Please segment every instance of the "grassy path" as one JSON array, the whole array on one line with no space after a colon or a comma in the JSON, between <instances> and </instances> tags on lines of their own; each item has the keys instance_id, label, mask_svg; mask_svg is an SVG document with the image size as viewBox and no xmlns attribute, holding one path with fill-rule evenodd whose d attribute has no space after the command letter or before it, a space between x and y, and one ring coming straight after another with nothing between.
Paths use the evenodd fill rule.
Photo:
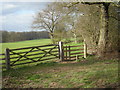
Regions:
<instances>
[{"instance_id":1,"label":"grassy path","mask_svg":"<svg viewBox=\"0 0 120 90\"><path fill-rule=\"evenodd\" d=\"M86 60L80 62L64 63L63 62L61 63L52 62L42 63L35 66L19 68L19 69L8 71L3 72L3 87L10 88L15 88L19 87L26 88L63 88L97 88L114 87L111 85L117 84L118 80L118 62L114 60L105 60L107 61L101 60L95 60L92 59L84 61Z\"/></svg>"}]
</instances>

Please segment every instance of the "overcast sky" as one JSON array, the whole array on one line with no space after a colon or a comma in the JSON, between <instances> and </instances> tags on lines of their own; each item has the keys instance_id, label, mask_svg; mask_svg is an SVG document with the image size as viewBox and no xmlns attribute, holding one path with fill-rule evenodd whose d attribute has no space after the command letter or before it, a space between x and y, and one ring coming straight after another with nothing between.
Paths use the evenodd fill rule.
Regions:
<instances>
[{"instance_id":1,"label":"overcast sky","mask_svg":"<svg viewBox=\"0 0 120 90\"><path fill-rule=\"evenodd\" d=\"M18 32L24 31L28 31L32 30L31 28L31 24L33 20L33 16L35 16L35 14L45 8L48 3L46 2L8 2L10 3L6 2L2 3L4 2L0 3L0 10L2 10L2 12L0 12L0 24L2 24L2 30L13 31L20 31Z\"/></svg>"}]
</instances>

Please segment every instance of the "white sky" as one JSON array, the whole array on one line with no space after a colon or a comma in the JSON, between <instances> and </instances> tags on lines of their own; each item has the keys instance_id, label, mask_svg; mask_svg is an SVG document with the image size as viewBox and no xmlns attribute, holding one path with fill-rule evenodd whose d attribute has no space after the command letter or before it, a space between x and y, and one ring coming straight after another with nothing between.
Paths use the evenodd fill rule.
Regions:
<instances>
[{"instance_id":1,"label":"white sky","mask_svg":"<svg viewBox=\"0 0 120 90\"><path fill-rule=\"evenodd\" d=\"M0 22L2 25L2 26L1 30L14 31L27 31L32 30L31 27L31 23L32 25L33 18L37 12L38 12L46 7L47 3L48 2L4 2L0 3L0 10L2 10L2 12L0 12L0 20L1 18Z\"/></svg>"},{"instance_id":2,"label":"white sky","mask_svg":"<svg viewBox=\"0 0 120 90\"><path fill-rule=\"evenodd\" d=\"M120 1L120 0L0 0L0 7L1 5L0 10L0 30L15 31L28 31L32 30L31 27L32 22L33 20L33 16L35 16L35 14L45 8L48 3L48 2L52 2L59 1L57 2L68 1Z\"/></svg>"}]
</instances>

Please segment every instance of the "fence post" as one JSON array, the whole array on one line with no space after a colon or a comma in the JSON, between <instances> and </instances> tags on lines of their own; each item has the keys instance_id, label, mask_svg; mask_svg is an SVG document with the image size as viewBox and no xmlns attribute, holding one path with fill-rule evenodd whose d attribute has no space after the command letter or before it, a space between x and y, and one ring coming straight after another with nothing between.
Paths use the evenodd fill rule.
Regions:
<instances>
[{"instance_id":1,"label":"fence post","mask_svg":"<svg viewBox=\"0 0 120 90\"><path fill-rule=\"evenodd\" d=\"M87 56L87 45L84 41L84 58L88 57Z\"/></svg>"},{"instance_id":2,"label":"fence post","mask_svg":"<svg viewBox=\"0 0 120 90\"><path fill-rule=\"evenodd\" d=\"M7 47L5 52L6 64L6 69L9 70L10 68L10 56L9 52L10 52L8 48Z\"/></svg>"},{"instance_id":3,"label":"fence post","mask_svg":"<svg viewBox=\"0 0 120 90\"><path fill-rule=\"evenodd\" d=\"M66 61L68 56L67 53L67 45L66 47Z\"/></svg>"},{"instance_id":4,"label":"fence post","mask_svg":"<svg viewBox=\"0 0 120 90\"><path fill-rule=\"evenodd\" d=\"M70 45L69 48L69 61L71 59L70 50Z\"/></svg>"},{"instance_id":5,"label":"fence post","mask_svg":"<svg viewBox=\"0 0 120 90\"><path fill-rule=\"evenodd\" d=\"M59 44L59 53L60 57L59 55L61 61L65 60L64 59L64 53L63 46L63 42L60 41Z\"/></svg>"}]
</instances>

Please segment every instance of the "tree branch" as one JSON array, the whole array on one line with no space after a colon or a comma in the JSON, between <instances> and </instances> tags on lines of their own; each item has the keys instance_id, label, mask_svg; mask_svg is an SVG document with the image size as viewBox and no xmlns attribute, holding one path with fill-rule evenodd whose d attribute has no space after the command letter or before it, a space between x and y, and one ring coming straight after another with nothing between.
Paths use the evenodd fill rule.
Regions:
<instances>
[{"instance_id":1,"label":"tree branch","mask_svg":"<svg viewBox=\"0 0 120 90\"><path fill-rule=\"evenodd\" d=\"M103 4L105 2L80 2L83 4L93 5L94 4Z\"/></svg>"}]
</instances>

